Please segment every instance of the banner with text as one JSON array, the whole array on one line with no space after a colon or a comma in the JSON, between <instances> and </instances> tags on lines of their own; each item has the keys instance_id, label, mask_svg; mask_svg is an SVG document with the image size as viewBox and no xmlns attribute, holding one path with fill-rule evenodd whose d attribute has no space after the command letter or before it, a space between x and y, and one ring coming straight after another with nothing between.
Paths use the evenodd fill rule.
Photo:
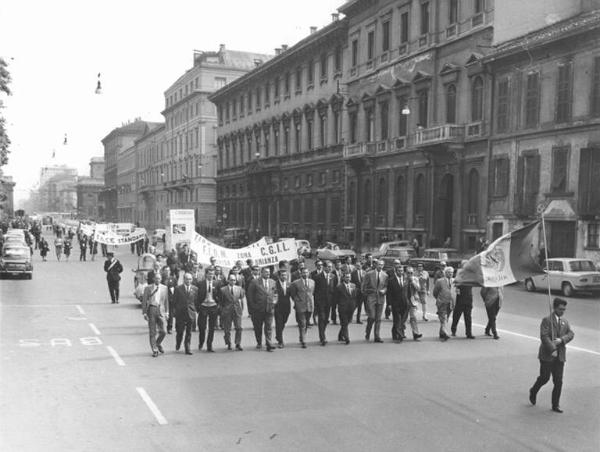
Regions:
<instances>
[{"instance_id":1,"label":"banner with text","mask_svg":"<svg viewBox=\"0 0 600 452\"><path fill-rule=\"evenodd\" d=\"M124 245L133 243L138 241L142 239L146 236L146 230L143 228L137 228L132 232L126 235L122 234L115 234L111 232L100 232L96 229L94 240L101 244L112 245Z\"/></svg>"},{"instance_id":2,"label":"banner with text","mask_svg":"<svg viewBox=\"0 0 600 452\"><path fill-rule=\"evenodd\" d=\"M167 236L167 241L168 249L175 248L178 243L190 243L195 233L195 211L192 209L171 209L169 212L169 226Z\"/></svg>"}]
</instances>

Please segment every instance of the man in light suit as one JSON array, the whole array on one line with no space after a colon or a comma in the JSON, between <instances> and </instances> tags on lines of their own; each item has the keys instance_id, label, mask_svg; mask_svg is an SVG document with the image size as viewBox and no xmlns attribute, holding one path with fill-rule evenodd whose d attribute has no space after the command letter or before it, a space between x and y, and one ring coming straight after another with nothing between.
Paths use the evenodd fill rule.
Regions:
<instances>
[{"instance_id":1,"label":"man in light suit","mask_svg":"<svg viewBox=\"0 0 600 452\"><path fill-rule=\"evenodd\" d=\"M394 265L394 269L389 274L388 285L388 289L386 298L391 310L393 322L392 327L392 340L399 342L403 340L403 329L401 323L407 308L407 304L404 275L403 274L401 265ZM396 260L393 264L400 264L400 260Z\"/></svg>"},{"instance_id":2,"label":"man in light suit","mask_svg":"<svg viewBox=\"0 0 600 452\"><path fill-rule=\"evenodd\" d=\"M157 357L159 352L164 354L164 350L161 344L166 335L166 331L165 327L169 312L167 287L159 283L161 278L152 271L147 274L148 285L145 289L142 299L142 311L144 318L148 323L149 331L149 339L153 357Z\"/></svg>"},{"instance_id":3,"label":"man in light suit","mask_svg":"<svg viewBox=\"0 0 600 452\"><path fill-rule=\"evenodd\" d=\"M363 269L362 261L357 261L355 265L355 269L351 272L351 282L355 285L357 289L356 312L356 323L360 324L364 323L360 320L361 314L361 310L362 306L365 302L365 297L362 291L362 283L365 278L366 273Z\"/></svg>"},{"instance_id":4,"label":"man in light suit","mask_svg":"<svg viewBox=\"0 0 600 452\"><path fill-rule=\"evenodd\" d=\"M290 297L290 284L288 271L280 266L276 283L277 297L277 303L275 306L274 314L275 324L276 338L279 348L284 348L283 331L288 320L291 308Z\"/></svg>"},{"instance_id":5,"label":"man in light suit","mask_svg":"<svg viewBox=\"0 0 600 452\"><path fill-rule=\"evenodd\" d=\"M196 321L196 302L198 295L198 288L192 284L193 278L192 273L186 272L183 278L183 284L176 287L174 294L174 316L176 320L176 350L179 351L183 340L186 355L193 355L190 348L191 342L191 337L192 327ZM185 340L183 337L185 331Z\"/></svg>"},{"instance_id":6,"label":"man in light suit","mask_svg":"<svg viewBox=\"0 0 600 452\"><path fill-rule=\"evenodd\" d=\"M235 329L235 347L237 351L242 351L241 343L242 333L242 317L245 295L244 289L239 284L239 279L235 273L230 273L228 277L228 284L220 289L222 294L219 298L219 303L224 330L224 337L228 350L232 350L231 343L231 327L232 321Z\"/></svg>"},{"instance_id":7,"label":"man in light suit","mask_svg":"<svg viewBox=\"0 0 600 452\"><path fill-rule=\"evenodd\" d=\"M261 278L252 281L248 289L247 298L249 309L252 314L252 320L257 344L256 349L262 349L262 333L264 328L264 333L267 351L272 352L275 348L272 344L272 326L275 306L277 303L277 293L275 281L270 278L270 269L264 266L261 270Z\"/></svg>"},{"instance_id":8,"label":"man in light suit","mask_svg":"<svg viewBox=\"0 0 600 452\"><path fill-rule=\"evenodd\" d=\"M362 290L366 296L366 305L368 316L367 324L365 334L365 338L368 342L374 325L374 342L379 343L383 342L380 336L380 331L381 319L386 301L388 275L383 271L384 261L377 261L375 269L368 272L363 282Z\"/></svg>"},{"instance_id":9,"label":"man in light suit","mask_svg":"<svg viewBox=\"0 0 600 452\"><path fill-rule=\"evenodd\" d=\"M215 272L213 267L208 267L206 271L206 276L204 280L199 283L198 290L198 297L196 301L196 309L198 313L199 343L199 351L203 346L206 337L207 352L213 352L212 344L218 316L218 301L220 294L219 290L221 286L219 282L215 280ZM208 323L208 334L207 331L207 321Z\"/></svg>"},{"instance_id":10,"label":"man in light suit","mask_svg":"<svg viewBox=\"0 0 600 452\"><path fill-rule=\"evenodd\" d=\"M347 346L350 342L349 338L348 325L350 323L355 307L357 296L356 286L351 281L351 277L350 273L344 273L342 276L342 282L336 287L334 296L336 300L336 304L338 309L340 323L341 327L338 336L338 341L345 342Z\"/></svg>"},{"instance_id":11,"label":"man in light suit","mask_svg":"<svg viewBox=\"0 0 600 452\"><path fill-rule=\"evenodd\" d=\"M309 278L309 272L307 268L302 268L301 273L301 278L293 282L290 287L290 295L294 303L294 307L296 315L296 319L299 330L299 340L302 348L307 348L305 343L307 328L307 320L310 316L314 308L314 296L315 282Z\"/></svg>"},{"instance_id":12,"label":"man in light suit","mask_svg":"<svg viewBox=\"0 0 600 452\"><path fill-rule=\"evenodd\" d=\"M406 308L401 318L401 337L406 338L405 333L406 321L409 320L414 340L416 341L423 336L419 332L417 320L417 308L420 302L418 292L420 287L418 278L414 277L414 271L413 267L407 267L404 277L404 281Z\"/></svg>"},{"instance_id":13,"label":"man in light suit","mask_svg":"<svg viewBox=\"0 0 600 452\"><path fill-rule=\"evenodd\" d=\"M433 292L433 295L436 300L437 313L440 323L439 338L443 341L447 341L449 337L447 329L447 324L450 313L454 308L455 302L455 297L453 285L454 280L453 277L454 271L453 267L447 266L444 270L444 276L436 280Z\"/></svg>"},{"instance_id":14,"label":"man in light suit","mask_svg":"<svg viewBox=\"0 0 600 452\"><path fill-rule=\"evenodd\" d=\"M560 406L560 395L561 395L564 367L566 360L566 344L574 338L574 333L571 329L568 321L562 318L566 309L567 301L556 297L553 301L553 313L549 316L543 319L540 326L540 335L541 343L538 354L538 358L540 362L540 372L538 377L529 392L529 399L532 405L536 405L536 396L541 387L547 383L551 375L553 380L554 387L552 393L552 411L559 413L563 412Z\"/></svg>"}]
</instances>

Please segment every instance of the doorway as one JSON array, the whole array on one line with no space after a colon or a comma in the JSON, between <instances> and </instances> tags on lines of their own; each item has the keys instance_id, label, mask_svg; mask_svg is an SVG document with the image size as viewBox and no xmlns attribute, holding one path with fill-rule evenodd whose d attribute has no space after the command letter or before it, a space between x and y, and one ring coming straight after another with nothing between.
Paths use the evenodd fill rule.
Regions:
<instances>
[{"instance_id":1,"label":"doorway","mask_svg":"<svg viewBox=\"0 0 600 452\"><path fill-rule=\"evenodd\" d=\"M575 257L576 222L567 221L553 221L548 222L550 235L548 242L549 248L548 252L551 257Z\"/></svg>"}]
</instances>

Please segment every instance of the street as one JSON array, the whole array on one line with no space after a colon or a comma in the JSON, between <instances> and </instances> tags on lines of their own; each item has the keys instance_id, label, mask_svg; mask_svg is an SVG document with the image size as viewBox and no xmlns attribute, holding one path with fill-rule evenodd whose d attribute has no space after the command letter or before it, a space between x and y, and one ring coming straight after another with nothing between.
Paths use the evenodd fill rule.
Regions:
<instances>
[{"instance_id":1,"label":"street","mask_svg":"<svg viewBox=\"0 0 600 452\"><path fill-rule=\"evenodd\" d=\"M600 450L600 300L584 297L569 298L566 315L576 335L569 345L561 403L564 415L550 411L551 381L540 391L536 407L529 404L528 391L538 374L539 321L549 313L546 293L528 294L521 285L508 287L498 319L500 341L482 335L487 318L478 290L474 289L474 340L465 340L463 322L459 323L458 336L442 344L437 338L438 326L433 299L428 305L429 322L418 322L424 337L418 342L407 340L400 344L391 342L391 320L382 321L383 345L364 341L364 325L350 324L351 345L337 344L338 325L328 325L328 346L319 347L316 326L308 331L308 349L300 349L293 313L285 330L286 348L272 353L256 350L250 322L244 315L243 352L226 351L221 330L215 332L215 354L197 350L197 333L192 337L193 357L174 350L175 334L166 336L164 355L152 359L139 302L132 295L137 256L132 256L127 245L115 251L124 266L120 305L110 304L101 256L94 262L78 262L79 250L74 250L70 262L57 262L52 250L44 263L35 250L33 280L0 280L0 385L0 451L177 451L187 449L214 451L286 451L290 450L407 451L595 451Z\"/></svg>"}]
</instances>

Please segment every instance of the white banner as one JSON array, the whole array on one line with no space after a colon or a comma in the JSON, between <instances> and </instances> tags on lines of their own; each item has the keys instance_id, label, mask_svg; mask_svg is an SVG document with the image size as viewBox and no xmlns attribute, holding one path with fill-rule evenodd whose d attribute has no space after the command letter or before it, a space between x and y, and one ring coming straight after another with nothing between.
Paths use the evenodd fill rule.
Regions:
<instances>
[{"instance_id":1,"label":"white banner","mask_svg":"<svg viewBox=\"0 0 600 452\"><path fill-rule=\"evenodd\" d=\"M223 247L212 242L199 234L195 233L190 245L190 249L197 254L198 262L203 265L209 265L211 256L216 258L216 265L227 268L232 268L237 260L241 260L244 262L248 259L252 259L257 266L265 266L276 265L283 260L292 260L298 258L295 239L289 239L271 244L267 244L264 238L253 244L241 249L232 249Z\"/></svg>"},{"instance_id":2,"label":"white banner","mask_svg":"<svg viewBox=\"0 0 600 452\"><path fill-rule=\"evenodd\" d=\"M182 242L189 244L192 240L195 233L195 211L192 209L171 209L169 212L168 245L168 249L175 249L177 244Z\"/></svg>"},{"instance_id":3,"label":"white banner","mask_svg":"<svg viewBox=\"0 0 600 452\"><path fill-rule=\"evenodd\" d=\"M80 229L83 234L89 237L90 236L94 233L95 227L96 225L85 224L81 223L80 225Z\"/></svg>"},{"instance_id":4,"label":"white banner","mask_svg":"<svg viewBox=\"0 0 600 452\"><path fill-rule=\"evenodd\" d=\"M118 234L120 235L114 234L111 232L102 232L96 231L94 239L96 241L99 243L109 245L121 245L133 243L138 241L146 236L146 230L143 228L136 228L134 231L126 235Z\"/></svg>"}]
</instances>

